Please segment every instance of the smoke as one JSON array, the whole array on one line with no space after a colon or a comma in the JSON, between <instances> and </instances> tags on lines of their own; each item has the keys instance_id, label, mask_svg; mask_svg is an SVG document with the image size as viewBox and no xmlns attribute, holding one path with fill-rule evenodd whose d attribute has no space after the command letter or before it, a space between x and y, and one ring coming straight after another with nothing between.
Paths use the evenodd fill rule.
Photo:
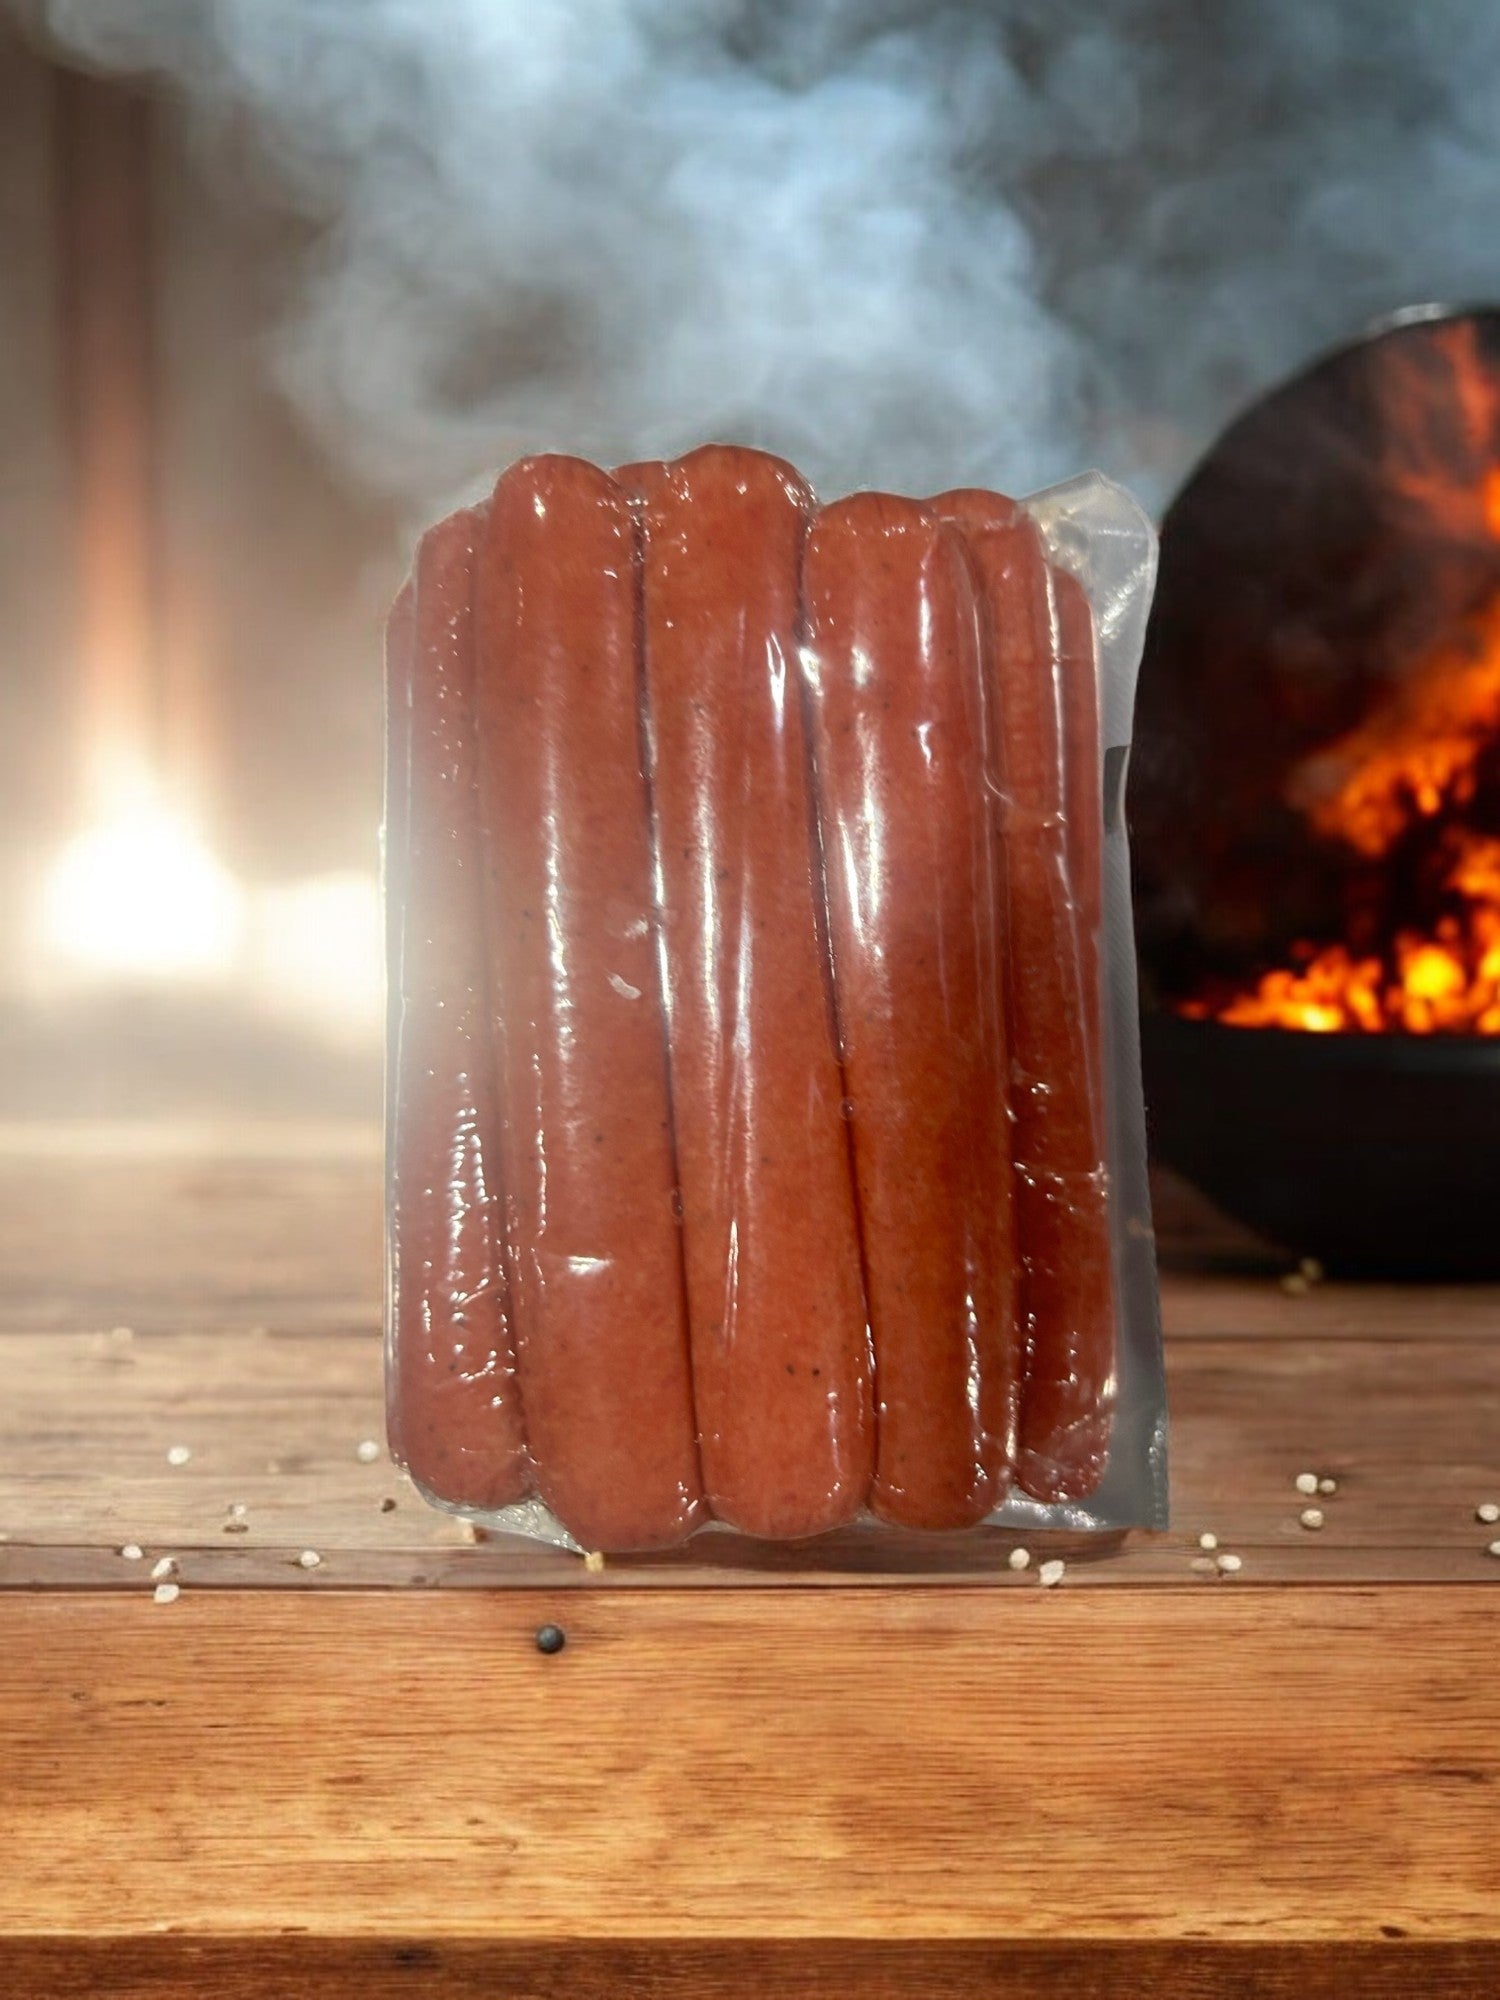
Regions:
<instances>
[{"instance_id":1,"label":"smoke","mask_svg":"<svg viewBox=\"0 0 1500 2000\"><path fill-rule=\"evenodd\" d=\"M523 449L566 448L609 462L731 436L787 453L826 491L881 483L918 491L974 480L1022 490L1097 463L1159 501L1242 399L1371 316L1416 299L1500 294L1500 12L1483 0L1381 0L1320 8L1299 0L1102 0L1085 10L1043 1L853 0L32 0L31 18L88 63L164 75L184 91L207 145L316 224L304 291L278 338L278 375L306 421L365 481L424 510L463 493Z\"/></svg>"}]
</instances>

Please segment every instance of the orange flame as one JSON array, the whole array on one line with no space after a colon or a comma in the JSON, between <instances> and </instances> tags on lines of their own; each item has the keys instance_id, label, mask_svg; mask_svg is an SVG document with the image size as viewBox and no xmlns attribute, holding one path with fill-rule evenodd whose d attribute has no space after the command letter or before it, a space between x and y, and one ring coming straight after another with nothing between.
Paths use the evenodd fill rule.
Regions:
<instances>
[{"instance_id":1,"label":"orange flame","mask_svg":"<svg viewBox=\"0 0 1500 2000\"><path fill-rule=\"evenodd\" d=\"M1397 928L1376 952L1356 953L1347 942L1296 944L1290 966L1270 970L1243 992L1185 1003L1183 1013L1242 1026L1275 1026L1317 1032L1500 1034L1500 840L1466 822L1479 791L1482 760L1500 745L1500 596L1500 590L1456 640L1437 650L1359 726L1297 767L1286 794L1318 835L1377 865L1416 829L1425 833L1436 859L1432 899L1440 912L1418 928ZM1441 330L1451 398L1438 421L1432 414L1430 381L1413 422L1414 383L1403 380L1394 387L1400 417L1387 468L1392 490L1444 534L1500 540L1500 386L1480 358L1471 326Z\"/></svg>"},{"instance_id":2,"label":"orange flame","mask_svg":"<svg viewBox=\"0 0 1500 2000\"><path fill-rule=\"evenodd\" d=\"M1296 769L1288 793L1320 835L1342 841L1372 860L1387 853L1415 818L1433 820L1462 812L1474 802L1479 758L1500 735L1500 599L1498 595L1459 642L1435 655L1362 725Z\"/></svg>"}]
</instances>

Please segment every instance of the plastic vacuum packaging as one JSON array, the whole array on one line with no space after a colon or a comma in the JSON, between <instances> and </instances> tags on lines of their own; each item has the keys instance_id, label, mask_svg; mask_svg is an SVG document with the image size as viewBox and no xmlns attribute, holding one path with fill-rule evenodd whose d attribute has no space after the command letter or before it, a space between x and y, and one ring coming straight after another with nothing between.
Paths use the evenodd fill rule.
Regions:
<instances>
[{"instance_id":1,"label":"plastic vacuum packaging","mask_svg":"<svg viewBox=\"0 0 1500 2000\"><path fill-rule=\"evenodd\" d=\"M392 1450L431 1501L491 1526L590 1551L661 1550L707 1528L790 1541L853 1525L943 1532L989 1523L1109 1528L1165 1522L1165 1412L1143 1132L1123 789L1135 675L1155 563L1151 526L1124 492L1092 474L1021 502L971 489L919 500L866 492L821 506L791 466L754 450L714 446L609 472L563 455L528 458L424 538L389 623L386 875L390 985L388 1390Z\"/></svg>"}]
</instances>

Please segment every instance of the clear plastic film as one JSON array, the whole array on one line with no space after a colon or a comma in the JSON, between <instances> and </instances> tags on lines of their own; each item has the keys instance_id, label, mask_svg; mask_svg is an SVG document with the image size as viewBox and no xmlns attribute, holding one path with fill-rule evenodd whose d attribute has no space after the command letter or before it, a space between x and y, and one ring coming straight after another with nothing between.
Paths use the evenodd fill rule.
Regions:
<instances>
[{"instance_id":1,"label":"clear plastic film","mask_svg":"<svg viewBox=\"0 0 1500 2000\"><path fill-rule=\"evenodd\" d=\"M1092 474L1021 504L971 491L920 501L867 493L821 507L791 466L751 450L711 446L674 462L603 470L558 456L512 466L487 503L432 530L391 619L387 836L391 971L388 1383L393 1450L433 1501L504 1530L607 1552L667 1547L708 1526L783 1541L857 1524L951 1531L993 1521L1076 1527L1158 1526L1165 1520L1165 1413L1143 1136L1123 793L1134 685L1155 560L1151 527L1129 496Z\"/></svg>"}]
</instances>

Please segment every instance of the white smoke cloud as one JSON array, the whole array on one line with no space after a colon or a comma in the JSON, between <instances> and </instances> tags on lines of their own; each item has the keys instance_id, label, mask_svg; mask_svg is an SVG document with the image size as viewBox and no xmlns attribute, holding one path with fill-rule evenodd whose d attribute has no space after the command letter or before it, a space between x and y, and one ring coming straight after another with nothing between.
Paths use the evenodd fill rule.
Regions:
<instances>
[{"instance_id":1,"label":"white smoke cloud","mask_svg":"<svg viewBox=\"0 0 1500 2000\"><path fill-rule=\"evenodd\" d=\"M279 341L279 374L306 419L362 477L428 511L525 449L564 447L608 462L732 436L787 453L828 492L874 482L919 491L971 479L1022 490L1094 463L1160 497L1243 397L1372 315L1420 297L1500 295L1500 13L1485 0L1365 0L1357 9L1286 0L1105 0L1085 10L1039 1L829 0L31 0L52 35L92 63L164 73L185 89L211 146L249 126L268 187L322 224L305 292Z\"/></svg>"}]
</instances>

